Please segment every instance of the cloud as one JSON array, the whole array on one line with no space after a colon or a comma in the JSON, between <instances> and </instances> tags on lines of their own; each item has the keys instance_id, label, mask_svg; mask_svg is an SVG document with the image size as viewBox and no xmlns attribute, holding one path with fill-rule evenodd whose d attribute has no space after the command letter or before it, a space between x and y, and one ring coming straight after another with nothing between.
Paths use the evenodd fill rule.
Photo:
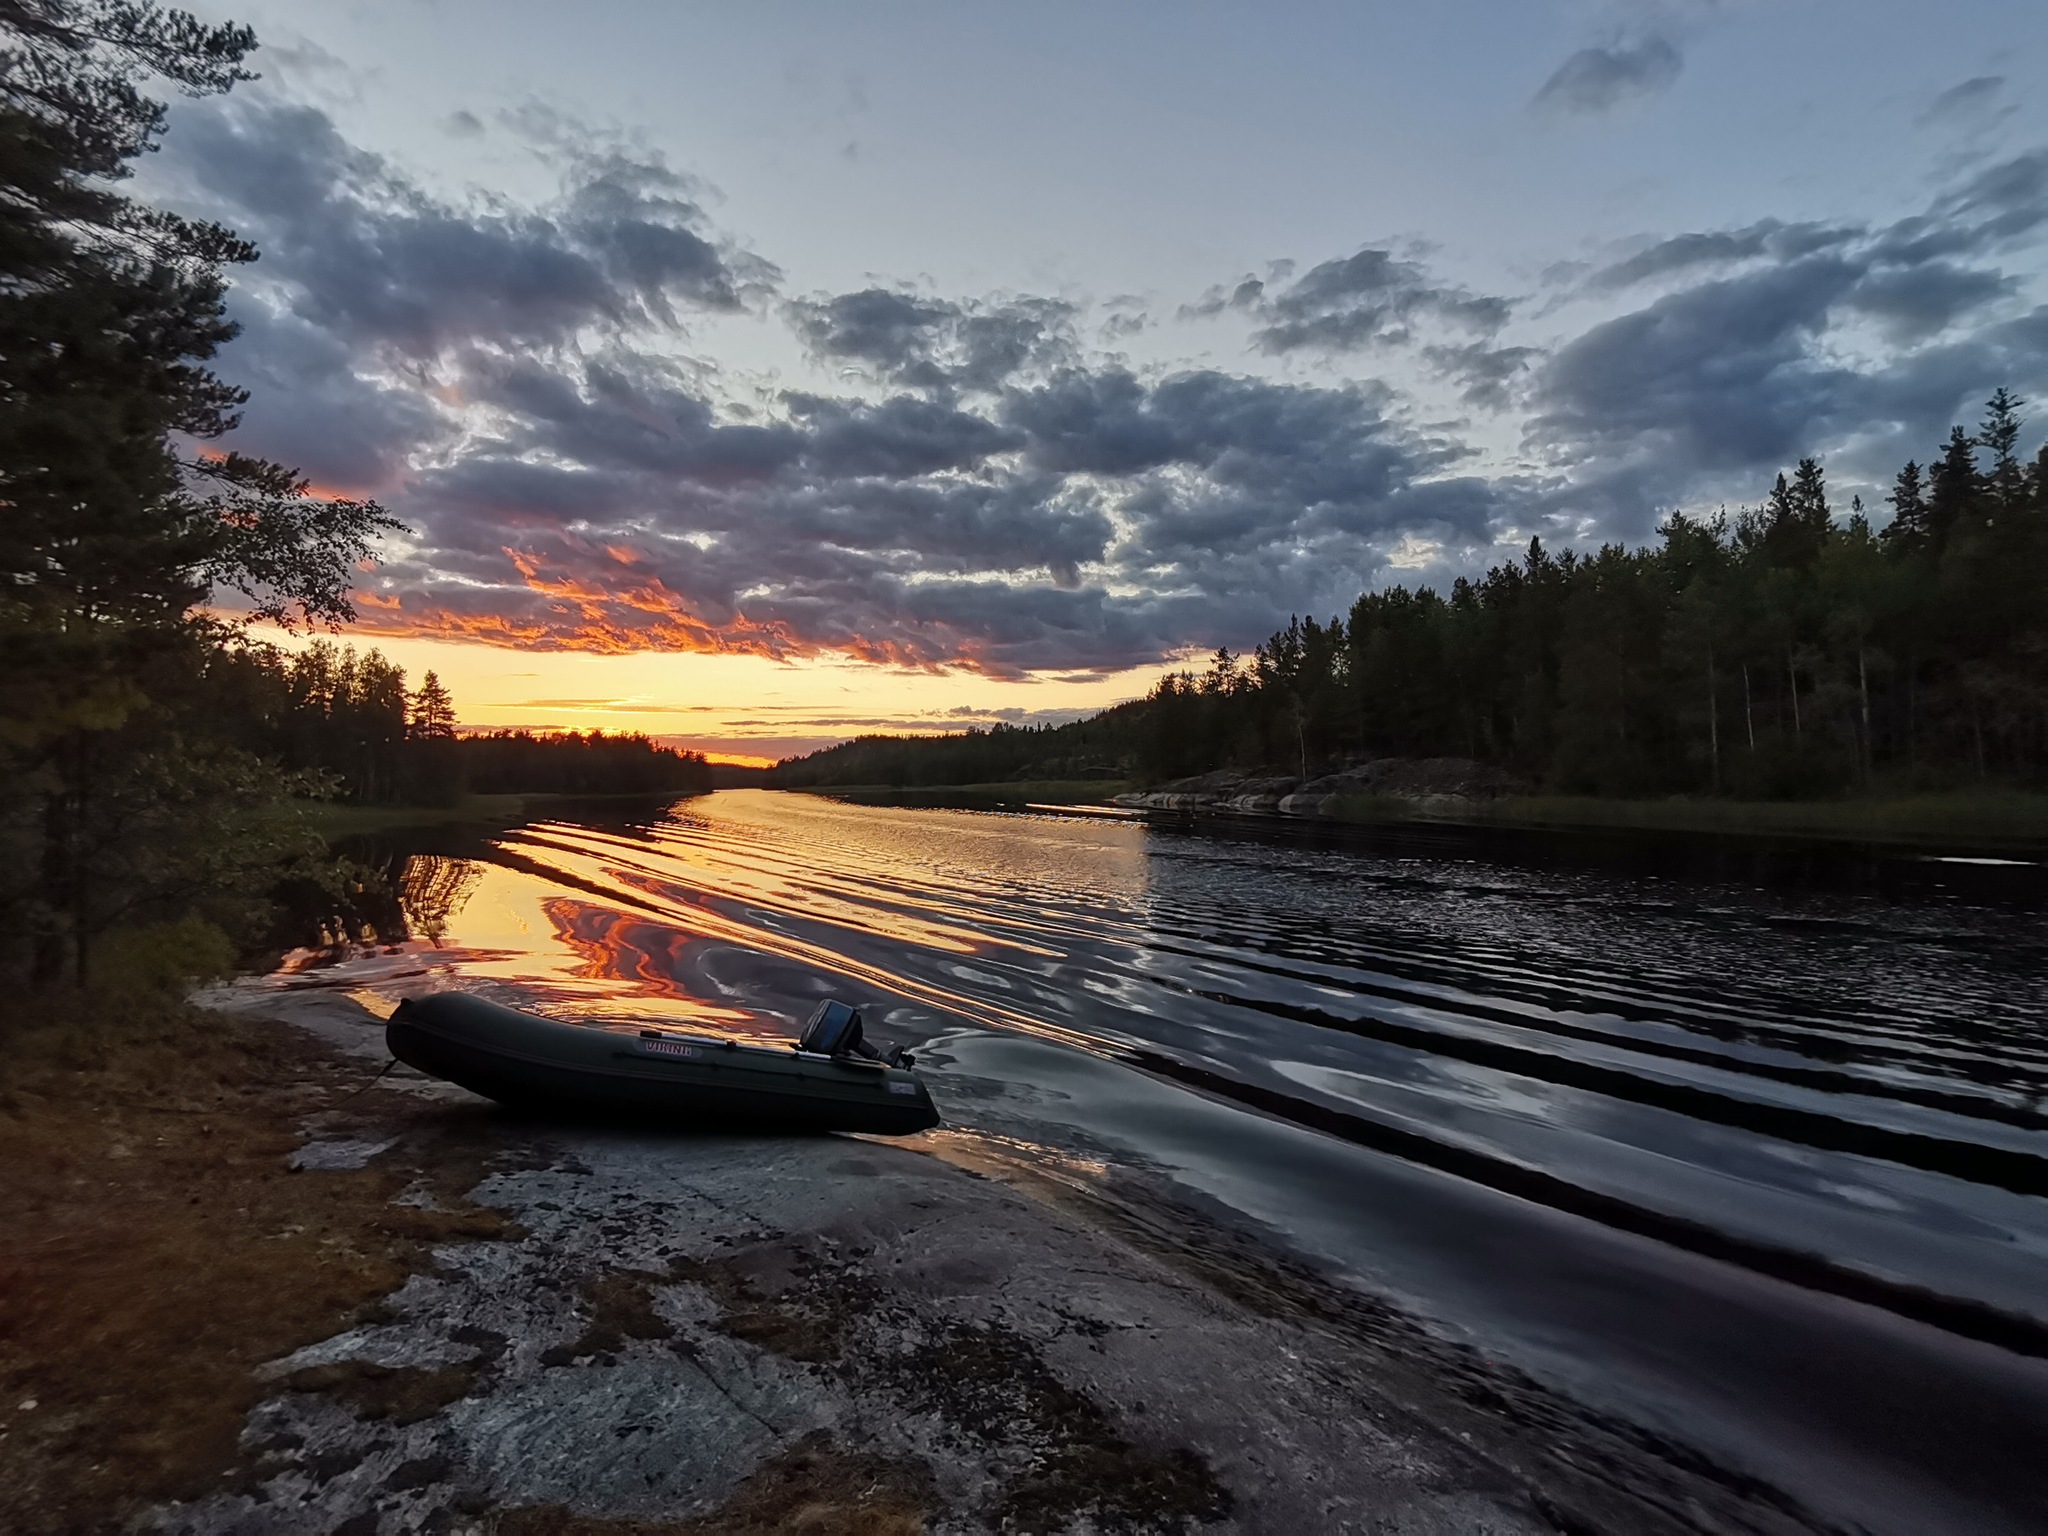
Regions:
<instances>
[{"instance_id":1,"label":"cloud","mask_svg":"<svg viewBox=\"0 0 2048 1536\"><path fill-rule=\"evenodd\" d=\"M255 93L180 113L173 166L185 206L228 214L265 252L251 282L271 290L286 310L351 344L380 347L419 360L465 344L529 347L565 344L586 329L674 328L690 310L729 311L778 277L772 265L716 236L683 179L656 158L634 159L618 149L572 152L560 199L544 209L456 205L428 196L383 160L346 143L323 111Z\"/></svg>"},{"instance_id":2,"label":"cloud","mask_svg":"<svg viewBox=\"0 0 2048 1536\"><path fill-rule=\"evenodd\" d=\"M960 665L1003 676L1050 669L1100 673L1142 663L1217 634L1256 640L1312 595L1320 608L1345 603L1410 528L1423 527L1464 542L1485 541L1496 494L1482 482L1440 480L1458 455L1397 425L1366 389L1313 390L1198 369L1147 381L1121 368L1073 369L1008 388L981 413L906 394L875 402L793 395L775 427L722 426L705 410L684 430L650 442L591 381L561 374L490 397L497 437L422 478L400 507L419 529L420 548L382 569L363 619L369 629L464 636L533 648L731 650L790 657L833 651L909 667ZM736 430L762 435L738 454L720 440Z\"/></svg>"},{"instance_id":3,"label":"cloud","mask_svg":"<svg viewBox=\"0 0 2048 1536\"><path fill-rule=\"evenodd\" d=\"M1428 325L1489 333L1499 328L1511 317L1512 302L1435 280L1420 263L1385 248L1365 247L1349 256L1319 263L1294 280L1292 262L1276 264L1266 280L1253 276L1209 289L1200 299L1177 310L1181 320L1208 319L1234 310L1255 318L1252 345L1269 356L1312 349L1336 354L1402 345L1414 340L1417 327Z\"/></svg>"},{"instance_id":4,"label":"cloud","mask_svg":"<svg viewBox=\"0 0 2048 1536\"><path fill-rule=\"evenodd\" d=\"M1764 256L1790 260L1835 248L1855 239L1862 231L1814 223L1788 225L1776 220L1764 220L1740 229L1691 233L1655 241L1627 258L1595 271L1587 280L1587 286L1598 291L1616 292L1639 284L1725 266Z\"/></svg>"},{"instance_id":5,"label":"cloud","mask_svg":"<svg viewBox=\"0 0 2048 1536\"><path fill-rule=\"evenodd\" d=\"M1424 318L1475 330L1492 331L1507 321L1511 306L1507 300L1433 283L1417 263L1396 258L1388 250L1365 248L1346 258L1320 263L1280 291L1263 299L1262 312L1268 322L1254 334L1254 344L1270 354L1310 347L1341 351L1407 341L1414 323Z\"/></svg>"},{"instance_id":6,"label":"cloud","mask_svg":"<svg viewBox=\"0 0 2048 1536\"><path fill-rule=\"evenodd\" d=\"M1967 79L1941 92L1916 120L1921 127L1951 122L1981 123L1988 117L2009 115L2010 108L1993 114L2007 83L2005 76L1987 75Z\"/></svg>"},{"instance_id":7,"label":"cloud","mask_svg":"<svg viewBox=\"0 0 2048 1536\"><path fill-rule=\"evenodd\" d=\"M1920 213L1880 225L1761 224L1666 238L1588 278L1584 291L1604 298L1653 280L1669 289L1641 306L1600 321L1558 347L1531 375L1529 443L1562 469L1566 496L1585 515L1634 532L1647 526L1649 510L1715 491L1736 491L1804 453L1842 442L1867 455L1920 453L1999 383L2032 395L2048 383L2048 354L2025 350L2042 312L2025 310L2027 283L1992 263L2048 224L2048 156L2032 151L1986 167L1937 197Z\"/></svg>"},{"instance_id":8,"label":"cloud","mask_svg":"<svg viewBox=\"0 0 2048 1536\"><path fill-rule=\"evenodd\" d=\"M1874 267L1845 298L1846 307L1876 319L1892 342L1911 343L1932 337L1998 301L2016 295L2020 286L2014 278L1998 272L1960 266L1943 260L1892 268Z\"/></svg>"},{"instance_id":9,"label":"cloud","mask_svg":"<svg viewBox=\"0 0 2048 1536\"><path fill-rule=\"evenodd\" d=\"M701 186L658 156L539 113L513 125L560 171L560 189L537 205L439 198L346 141L316 108L253 97L181 105L158 175L185 207L247 229L265 249L230 297L244 330L221 364L255 391L238 446L302 464L324 485L375 491L412 530L360 592L362 629L538 649L852 656L899 667L974 669L991 676L1102 675L1200 646L1253 644L1296 613L1339 611L1366 585L1469 571L1516 531L1556 527L1596 537L1641 537L1668 505L1731 488L1746 495L1799 453L1915 435L1922 453L1955 411L2003 381L2030 395L2048 385L2048 310L2033 309L2016 260L2048 225L2048 154L2022 154L1978 169L1891 224L1761 222L1647 238L1566 290L1561 335L1503 340L1516 306L1440 278L1416 254L1379 246L1220 284L1191 311L1242 314L1264 356L1399 349L1481 411L1521 411L1524 468L1488 470L1456 426L1421 427L1414 402L1384 381L1314 385L1209 366L1138 368L1081 340L1140 301L942 294L887 284L775 301L777 269L716 228ZM741 309L785 327L822 369L810 387L761 392L688 355L700 318Z\"/></svg>"},{"instance_id":10,"label":"cloud","mask_svg":"<svg viewBox=\"0 0 2048 1536\"><path fill-rule=\"evenodd\" d=\"M1683 58L1677 46L1667 37L1652 32L1632 42L1583 48L1565 60L1538 91L1531 104L1538 111L1558 115L1599 115L1630 101L1659 94L1674 83L1683 69Z\"/></svg>"},{"instance_id":11,"label":"cloud","mask_svg":"<svg viewBox=\"0 0 2048 1536\"><path fill-rule=\"evenodd\" d=\"M1460 385L1461 398L1467 405L1500 412L1510 404L1510 385L1528 370L1541 351L1529 346L1495 347L1481 341L1462 345L1437 345L1424 348L1422 356L1435 373Z\"/></svg>"},{"instance_id":12,"label":"cloud","mask_svg":"<svg viewBox=\"0 0 2048 1536\"><path fill-rule=\"evenodd\" d=\"M1020 373L1053 365L1073 357L1075 307L1059 300L1025 297L989 303L960 304L894 289L872 288L851 293L789 301L784 313L810 352L822 362L857 364L881 380L923 389L992 392Z\"/></svg>"}]
</instances>

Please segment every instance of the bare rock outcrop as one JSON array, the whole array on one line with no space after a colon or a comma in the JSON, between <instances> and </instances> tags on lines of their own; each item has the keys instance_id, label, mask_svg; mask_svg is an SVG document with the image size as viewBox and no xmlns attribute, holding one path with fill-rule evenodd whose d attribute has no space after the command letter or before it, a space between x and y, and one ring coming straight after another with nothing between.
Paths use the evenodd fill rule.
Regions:
<instances>
[{"instance_id":1,"label":"bare rock outcrop","mask_svg":"<svg viewBox=\"0 0 2048 1536\"><path fill-rule=\"evenodd\" d=\"M1390 799L1411 802L1417 811L1451 813L1468 804L1529 792L1530 785L1502 768L1467 758L1388 758L1368 760L1334 772L1307 777L1249 773L1224 769L1116 797L1117 804L1131 808L1170 811L1318 817L1334 816L1345 800Z\"/></svg>"}]
</instances>

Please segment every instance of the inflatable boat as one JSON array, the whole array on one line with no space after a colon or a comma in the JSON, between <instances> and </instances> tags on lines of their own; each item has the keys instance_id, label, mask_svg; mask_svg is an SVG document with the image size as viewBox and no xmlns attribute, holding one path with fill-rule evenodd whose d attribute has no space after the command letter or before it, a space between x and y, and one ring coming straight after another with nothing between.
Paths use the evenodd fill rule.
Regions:
<instances>
[{"instance_id":1,"label":"inflatable boat","mask_svg":"<svg viewBox=\"0 0 2048 1536\"><path fill-rule=\"evenodd\" d=\"M771 1046L648 1028L631 1033L554 1021L454 991L407 999L390 1015L385 1036L392 1055L412 1067L526 1112L621 1115L687 1129L844 1131L903 1136L939 1125L939 1116L907 1053L880 1054L864 1041L860 1013L840 1002L822 1004L794 1046Z\"/></svg>"}]
</instances>

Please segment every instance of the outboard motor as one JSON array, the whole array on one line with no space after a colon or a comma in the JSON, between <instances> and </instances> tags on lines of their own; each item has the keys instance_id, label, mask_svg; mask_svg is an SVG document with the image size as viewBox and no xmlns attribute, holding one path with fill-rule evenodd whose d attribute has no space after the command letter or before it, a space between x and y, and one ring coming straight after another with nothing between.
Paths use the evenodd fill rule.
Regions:
<instances>
[{"instance_id":1,"label":"outboard motor","mask_svg":"<svg viewBox=\"0 0 2048 1536\"><path fill-rule=\"evenodd\" d=\"M829 1056L856 1057L905 1068L914 1066L914 1057L899 1047L886 1056L865 1041L861 1016L858 1010L836 1000L826 1000L817 1007L798 1042L797 1050Z\"/></svg>"}]
</instances>

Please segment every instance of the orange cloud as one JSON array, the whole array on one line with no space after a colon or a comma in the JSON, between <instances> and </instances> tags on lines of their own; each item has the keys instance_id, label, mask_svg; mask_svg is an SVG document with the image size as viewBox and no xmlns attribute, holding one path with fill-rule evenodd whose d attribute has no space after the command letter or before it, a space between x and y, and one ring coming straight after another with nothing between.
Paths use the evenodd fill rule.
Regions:
<instances>
[{"instance_id":1,"label":"orange cloud","mask_svg":"<svg viewBox=\"0 0 2048 1536\"><path fill-rule=\"evenodd\" d=\"M854 637L815 641L781 620L756 620L739 611L719 622L705 617L683 596L645 568L642 556L628 547L606 545L574 551L601 563L602 576L579 572L533 551L503 548L525 591L546 600L543 608L518 600L519 588L501 589L498 612L488 591L477 592L478 608L455 607L417 594L356 593L358 631L383 637L456 640L531 651L566 651L613 655L659 652L754 656L780 661L835 655L894 669L939 673L961 670L997 678L1014 676L1014 668L993 662L980 642L945 635L936 645L915 639Z\"/></svg>"}]
</instances>

